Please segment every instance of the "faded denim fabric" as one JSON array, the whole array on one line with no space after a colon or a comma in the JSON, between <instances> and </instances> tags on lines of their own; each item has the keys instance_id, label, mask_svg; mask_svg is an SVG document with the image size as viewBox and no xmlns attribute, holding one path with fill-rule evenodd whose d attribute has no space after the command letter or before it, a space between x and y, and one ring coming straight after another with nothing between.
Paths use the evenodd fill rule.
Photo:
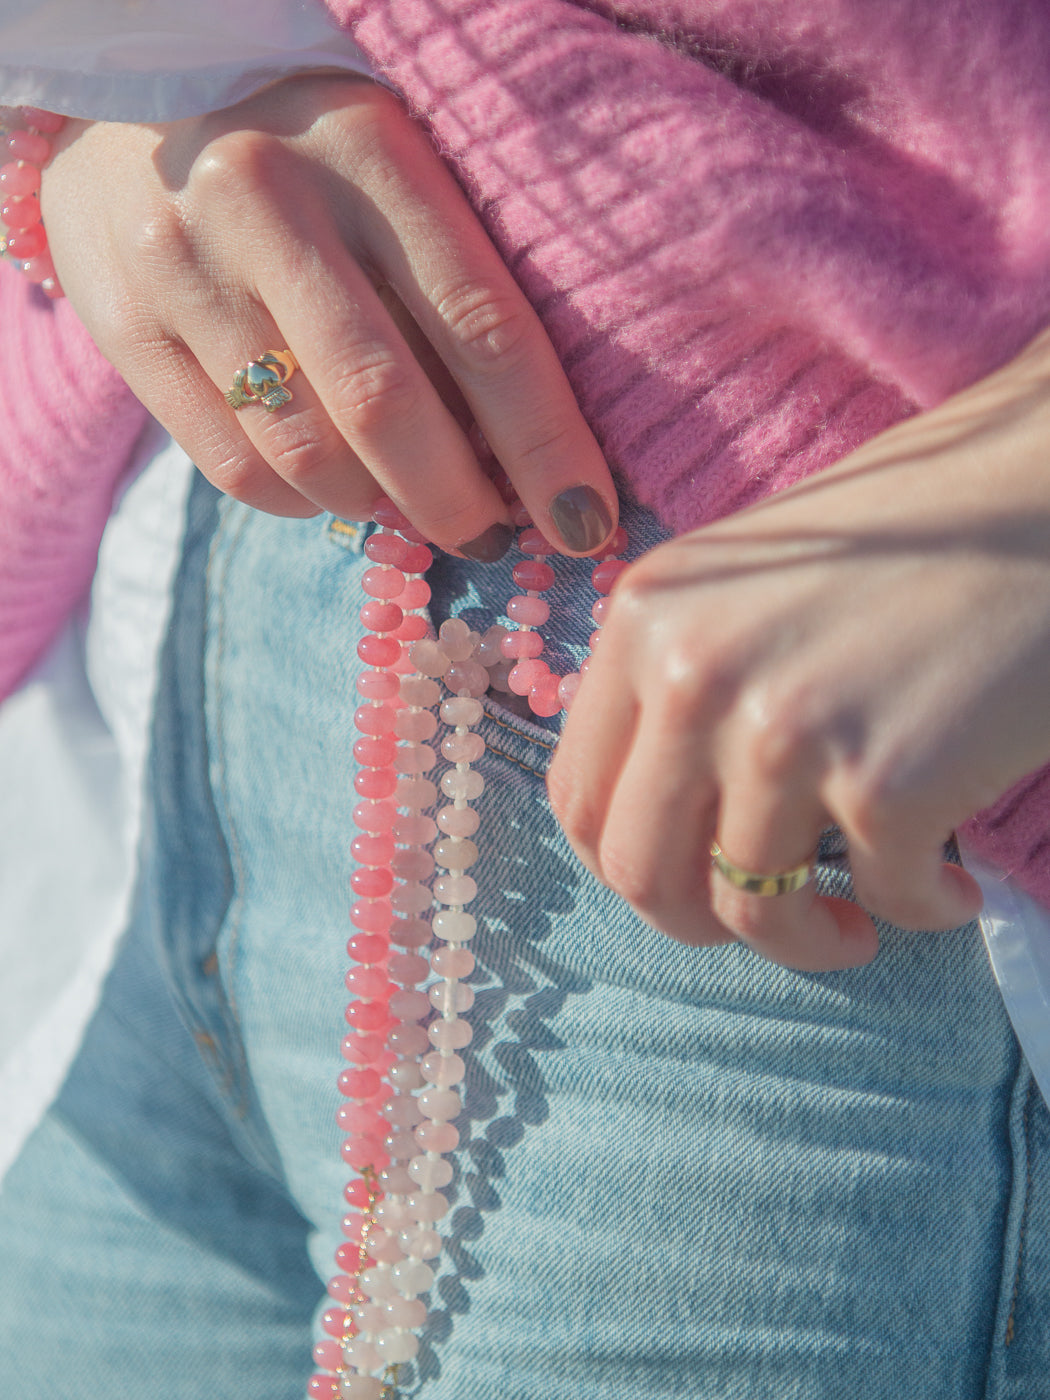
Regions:
<instances>
[{"instance_id":1,"label":"faded denim fabric","mask_svg":"<svg viewBox=\"0 0 1050 1400\"><path fill-rule=\"evenodd\" d=\"M481 809L475 1027L444 1255L419 1362L405 1369L402 1395L420 1400L1032 1400L1050 1396L1050 1121L1010 1030L976 929L921 936L886 930L877 962L854 972L814 975L778 969L737 946L698 952L656 934L579 866L547 808L543 780L555 733L490 704ZM204 482L195 487L155 730L151 814L134 924L70 1081L0 1194L0 1395L16 1400L299 1400L309 1369L310 1322L332 1271L346 1177L335 1119L345 991L355 660L363 532L329 522L275 520L220 499ZM488 569L446 560L433 568L434 614L488 620L512 591L509 560ZM552 630L575 655L591 629L586 578L561 592ZM848 893L846 855L833 832L823 848L823 886ZM656 532L635 512L628 524L641 543Z\"/></svg>"}]
</instances>

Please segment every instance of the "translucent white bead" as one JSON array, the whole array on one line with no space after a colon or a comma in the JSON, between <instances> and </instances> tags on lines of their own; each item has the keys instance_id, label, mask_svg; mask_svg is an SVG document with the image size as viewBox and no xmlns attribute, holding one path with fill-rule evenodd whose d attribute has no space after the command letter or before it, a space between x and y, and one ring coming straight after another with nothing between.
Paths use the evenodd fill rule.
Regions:
<instances>
[{"instance_id":1,"label":"translucent white bead","mask_svg":"<svg viewBox=\"0 0 1050 1400\"><path fill-rule=\"evenodd\" d=\"M432 890L433 898L439 902L448 905L464 905L469 903L477 896L477 883L471 876L456 873L438 877L433 883Z\"/></svg>"},{"instance_id":2,"label":"translucent white bead","mask_svg":"<svg viewBox=\"0 0 1050 1400\"><path fill-rule=\"evenodd\" d=\"M364 1333L378 1330L385 1325L385 1306L373 1303L355 1305L351 1310L360 1332ZM406 1254L410 1252L402 1248L402 1252Z\"/></svg>"},{"instance_id":3,"label":"translucent white bead","mask_svg":"<svg viewBox=\"0 0 1050 1400\"><path fill-rule=\"evenodd\" d=\"M429 709L437 705L441 697L441 688L435 681L420 675L404 675L400 681L400 696L406 705Z\"/></svg>"},{"instance_id":4,"label":"translucent white bead","mask_svg":"<svg viewBox=\"0 0 1050 1400\"><path fill-rule=\"evenodd\" d=\"M417 776L399 778L395 790L395 801L398 806L424 810L436 804L438 791L437 785L429 779Z\"/></svg>"},{"instance_id":5,"label":"translucent white bead","mask_svg":"<svg viewBox=\"0 0 1050 1400\"><path fill-rule=\"evenodd\" d=\"M394 1296L398 1290L392 1275L392 1270L388 1267L378 1265L362 1271L359 1277L359 1285L362 1293L373 1299L384 1299Z\"/></svg>"},{"instance_id":6,"label":"translucent white bead","mask_svg":"<svg viewBox=\"0 0 1050 1400\"><path fill-rule=\"evenodd\" d=\"M473 726L480 722L484 714L483 706L478 699L470 697L455 697L444 700L440 707L440 717L446 724L454 726Z\"/></svg>"},{"instance_id":7,"label":"translucent white bead","mask_svg":"<svg viewBox=\"0 0 1050 1400\"><path fill-rule=\"evenodd\" d=\"M451 978L462 978L468 976L474 969L476 960L473 954L467 949L460 947L446 947L435 948L430 960L432 969L442 977Z\"/></svg>"},{"instance_id":8,"label":"translucent white bead","mask_svg":"<svg viewBox=\"0 0 1050 1400\"><path fill-rule=\"evenodd\" d=\"M429 1000L435 1009L443 1013L450 1012L460 1013L468 1010L474 1005L474 991L471 986L457 982L440 982L431 987L428 994Z\"/></svg>"},{"instance_id":9,"label":"translucent white bead","mask_svg":"<svg viewBox=\"0 0 1050 1400\"><path fill-rule=\"evenodd\" d=\"M376 1346L384 1362L389 1365L402 1363L412 1360L418 1352L418 1338L411 1332L399 1329L385 1332L377 1337Z\"/></svg>"},{"instance_id":10,"label":"translucent white bead","mask_svg":"<svg viewBox=\"0 0 1050 1400\"><path fill-rule=\"evenodd\" d=\"M427 1315L426 1305L416 1299L397 1297L386 1302L383 1306L385 1317L384 1328L388 1329L392 1327L418 1328L424 1325ZM426 1232L415 1231L412 1235L413 1240L419 1235ZM440 1237L437 1238L440 1250Z\"/></svg>"},{"instance_id":11,"label":"translucent white bead","mask_svg":"<svg viewBox=\"0 0 1050 1400\"><path fill-rule=\"evenodd\" d=\"M400 709L394 716L394 731L398 738L415 742L424 742L433 737L437 730L437 718L431 710L413 709Z\"/></svg>"},{"instance_id":12,"label":"translucent white bead","mask_svg":"<svg viewBox=\"0 0 1050 1400\"><path fill-rule=\"evenodd\" d=\"M465 1063L459 1055L452 1053L443 1054L437 1050L425 1056L419 1067L423 1076L428 1082L443 1087L451 1087L462 1082L465 1076Z\"/></svg>"},{"instance_id":13,"label":"translucent white bead","mask_svg":"<svg viewBox=\"0 0 1050 1400\"><path fill-rule=\"evenodd\" d=\"M366 1375L353 1375L342 1377L339 1382L341 1400L382 1400L383 1388L383 1383L380 1378Z\"/></svg>"},{"instance_id":14,"label":"translucent white bead","mask_svg":"<svg viewBox=\"0 0 1050 1400\"><path fill-rule=\"evenodd\" d=\"M454 1151L459 1143L459 1132L453 1123L424 1120L415 1129L413 1135L422 1151L443 1153Z\"/></svg>"},{"instance_id":15,"label":"translucent white bead","mask_svg":"<svg viewBox=\"0 0 1050 1400\"><path fill-rule=\"evenodd\" d=\"M504 638L509 634L508 629L498 624L494 624L487 629L480 639L476 649L476 659L482 664L489 667L502 661L501 645ZM467 723L474 723L477 721L463 721Z\"/></svg>"},{"instance_id":16,"label":"translucent white bead","mask_svg":"<svg viewBox=\"0 0 1050 1400\"><path fill-rule=\"evenodd\" d=\"M473 770L465 771L454 769L445 772L441 778L440 787L445 796L455 800L474 801L484 792L484 779L481 774Z\"/></svg>"},{"instance_id":17,"label":"translucent white bead","mask_svg":"<svg viewBox=\"0 0 1050 1400\"><path fill-rule=\"evenodd\" d=\"M418 1101L422 1113L426 1118L447 1122L454 1120L462 1112L462 1101L459 1094L453 1089L434 1086L419 1094Z\"/></svg>"},{"instance_id":18,"label":"translucent white bead","mask_svg":"<svg viewBox=\"0 0 1050 1400\"><path fill-rule=\"evenodd\" d=\"M453 1175L453 1165L441 1156L420 1155L412 1159L408 1167L409 1176L425 1191L437 1190L449 1184Z\"/></svg>"},{"instance_id":19,"label":"translucent white bead","mask_svg":"<svg viewBox=\"0 0 1050 1400\"><path fill-rule=\"evenodd\" d=\"M391 1269L392 1279L399 1291L408 1296L428 1292L433 1285L434 1279L433 1271L428 1265L413 1259L403 1259Z\"/></svg>"},{"instance_id":20,"label":"translucent white bead","mask_svg":"<svg viewBox=\"0 0 1050 1400\"><path fill-rule=\"evenodd\" d=\"M437 936L449 942L461 943L470 940L476 934L476 918L467 912L440 910L434 914L432 927Z\"/></svg>"},{"instance_id":21,"label":"translucent white bead","mask_svg":"<svg viewBox=\"0 0 1050 1400\"><path fill-rule=\"evenodd\" d=\"M376 1217L388 1230L399 1231L409 1227L417 1218L411 1209L405 1202L399 1201L383 1200L378 1203L376 1209Z\"/></svg>"},{"instance_id":22,"label":"translucent white bead","mask_svg":"<svg viewBox=\"0 0 1050 1400\"><path fill-rule=\"evenodd\" d=\"M370 1232L367 1242L367 1251L369 1256L380 1263L394 1264L401 1258L402 1253L397 1235L380 1228Z\"/></svg>"},{"instance_id":23,"label":"translucent white bead","mask_svg":"<svg viewBox=\"0 0 1050 1400\"><path fill-rule=\"evenodd\" d=\"M451 660L440 644L436 640L425 638L412 644L409 649L410 658L416 670L426 677L443 677L450 668Z\"/></svg>"},{"instance_id":24,"label":"translucent white bead","mask_svg":"<svg viewBox=\"0 0 1050 1400\"><path fill-rule=\"evenodd\" d=\"M379 1184L386 1195L406 1195L412 1192L416 1183L405 1164L391 1163L379 1172Z\"/></svg>"},{"instance_id":25,"label":"translucent white bead","mask_svg":"<svg viewBox=\"0 0 1050 1400\"><path fill-rule=\"evenodd\" d=\"M431 1022L427 1030L427 1034L432 1044L441 1049L461 1049L470 1044L473 1037L473 1031L469 1022L458 1018L442 1019Z\"/></svg>"},{"instance_id":26,"label":"translucent white bead","mask_svg":"<svg viewBox=\"0 0 1050 1400\"><path fill-rule=\"evenodd\" d=\"M480 824L480 816L476 810L466 807L445 806L437 814L437 826L448 835L463 838L471 837L476 833Z\"/></svg>"},{"instance_id":27,"label":"translucent white bead","mask_svg":"<svg viewBox=\"0 0 1050 1400\"><path fill-rule=\"evenodd\" d=\"M445 737L441 743L441 754L451 762L475 763L484 755L486 748L485 739L478 733L453 733Z\"/></svg>"},{"instance_id":28,"label":"translucent white bead","mask_svg":"<svg viewBox=\"0 0 1050 1400\"><path fill-rule=\"evenodd\" d=\"M417 1229L402 1232L399 1238L399 1244L404 1254L411 1258L424 1260L439 1257L442 1246L442 1238L436 1231L428 1229ZM404 1325L420 1325L415 1323L405 1323ZM387 1304L387 1308L393 1305Z\"/></svg>"},{"instance_id":29,"label":"translucent white bead","mask_svg":"<svg viewBox=\"0 0 1050 1400\"><path fill-rule=\"evenodd\" d=\"M395 772L412 775L428 772L434 767L437 761L435 750L425 743L407 743L398 748L394 756L393 765Z\"/></svg>"},{"instance_id":30,"label":"translucent white bead","mask_svg":"<svg viewBox=\"0 0 1050 1400\"><path fill-rule=\"evenodd\" d=\"M438 841L433 848L432 859L438 864L450 870L461 871L469 869L480 858L477 844L470 840L447 837Z\"/></svg>"},{"instance_id":31,"label":"translucent white bead","mask_svg":"<svg viewBox=\"0 0 1050 1400\"><path fill-rule=\"evenodd\" d=\"M439 631L440 644L446 655L454 662L463 661L470 657L478 640L477 634L472 632L467 623L460 618L450 618L441 624Z\"/></svg>"},{"instance_id":32,"label":"translucent white bead","mask_svg":"<svg viewBox=\"0 0 1050 1400\"><path fill-rule=\"evenodd\" d=\"M485 694L489 685L489 674L485 666L473 660L464 660L453 663L444 676L445 684L455 695L478 697Z\"/></svg>"},{"instance_id":33,"label":"translucent white bead","mask_svg":"<svg viewBox=\"0 0 1050 1400\"><path fill-rule=\"evenodd\" d=\"M448 1212L449 1203L446 1197L440 1192L431 1193L414 1193L408 1198L407 1207L413 1219L422 1224L431 1224L442 1218Z\"/></svg>"}]
</instances>

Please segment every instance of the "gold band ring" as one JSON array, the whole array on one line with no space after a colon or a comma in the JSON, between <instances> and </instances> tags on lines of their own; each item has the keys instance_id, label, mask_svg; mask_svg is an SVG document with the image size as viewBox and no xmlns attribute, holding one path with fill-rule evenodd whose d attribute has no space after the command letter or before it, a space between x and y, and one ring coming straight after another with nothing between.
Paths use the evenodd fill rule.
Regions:
<instances>
[{"instance_id":1,"label":"gold band ring","mask_svg":"<svg viewBox=\"0 0 1050 1400\"><path fill-rule=\"evenodd\" d=\"M744 870L730 861L716 842L712 842L710 848L712 863L719 873L736 888L763 897L777 897L798 891L813 879L816 861L816 852L804 862L788 870L774 874L765 874Z\"/></svg>"},{"instance_id":2,"label":"gold band ring","mask_svg":"<svg viewBox=\"0 0 1050 1400\"><path fill-rule=\"evenodd\" d=\"M231 388L224 396L234 411L252 404L259 404L269 412L275 412L294 397L284 384L298 370L298 363L290 351L286 349L282 351L268 350L248 363L246 367L237 371Z\"/></svg>"}]
</instances>

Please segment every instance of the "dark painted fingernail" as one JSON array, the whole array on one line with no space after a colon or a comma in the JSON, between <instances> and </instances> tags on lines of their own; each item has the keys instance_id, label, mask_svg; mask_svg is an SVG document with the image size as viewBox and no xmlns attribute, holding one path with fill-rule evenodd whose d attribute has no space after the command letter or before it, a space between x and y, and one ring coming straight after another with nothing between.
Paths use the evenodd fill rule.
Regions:
<instances>
[{"instance_id":1,"label":"dark painted fingernail","mask_svg":"<svg viewBox=\"0 0 1050 1400\"><path fill-rule=\"evenodd\" d=\"M458 549L465 556L475 561L489 563L497 561L505 555L514 538L514 532L511 526L497 522L476 539L459 545Z\"/></svg>"},{"instance_id":2,"label":"dark painted fingernail","mask_svg":"<svg viewBox=\"0 0 1050 1400\"><path fill-rule=\"evenodd\" d=\"M612 520L603 499L592 487L581 485L562 492L550 502L550 513L557 530L567 547L575 552L588 553L596 549L606 540L612 528Z\"/></svg>"}]
</instances>

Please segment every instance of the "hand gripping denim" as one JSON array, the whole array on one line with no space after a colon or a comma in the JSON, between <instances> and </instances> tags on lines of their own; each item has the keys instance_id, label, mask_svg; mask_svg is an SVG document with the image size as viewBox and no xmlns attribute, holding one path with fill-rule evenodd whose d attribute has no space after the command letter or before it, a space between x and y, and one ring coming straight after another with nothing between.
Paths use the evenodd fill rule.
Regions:
<instances>
[{"instance_id":1,"label":"hand gripping denim","mask_svg":"<svg viewBox=\"0 0 1050 1400\"><path fill-rule=\"evenodd\" d=\"M474 1031L444 1257L420 1357L404 1371L402 1395L423 1400L1032 1400L1050 1396L1050 1123L1004 1015L976 930L918 936L887 929L875 964L850 973L800 974L765 963L741 947L690 950L651 930L575 861L545 801L544 779L555 730L487 706ZM336 1087L345 993L354 692L363 531L328 520L275 520L221 499L202 482L194 491L154 734L150 822L132 928L69 1083L0 1195L0 1395L15 1400L298 1400L309 1372L310 1318L321 1305L343 1210ZM487 568L443 560L433 571L434 615L490 620L512 591L509 561ZM587 575L562 560L553 631L575 656L590 628ZM822 851L823 888L848 893L846 854L832 832ZM642 544L657 538L652 523L633 511L628 525Z\"/></svg>"}]
</instances>

